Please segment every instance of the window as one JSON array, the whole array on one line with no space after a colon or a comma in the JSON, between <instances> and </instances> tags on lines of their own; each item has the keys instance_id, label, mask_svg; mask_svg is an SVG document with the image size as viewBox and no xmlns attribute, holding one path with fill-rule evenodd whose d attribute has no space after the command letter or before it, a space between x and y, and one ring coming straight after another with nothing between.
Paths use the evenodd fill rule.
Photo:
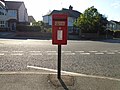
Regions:
<instances>
[{"instance_id":1,"label":"window","mask_svg":"<svg viewBox=\"0 0 120 90\"><path fill-rule=\"evenodd\" d=\"M0 11L0 15L4 15L4 13Z\"/></svg>"},{"instance_id":2,"label":"window","mask_svg":"<svg viewBox=\"0 0 120 90\"><path fill-rule=\"evenodd\" d=\"M69 17L68 21L69 19L69 22L73 23L73 18L71 17Z\"/></svg>"},{"instance_id":3,"label":"window","mask_svg":"<svg viewBox=\"0 0 120 90\"><path fill-rule=\"evenodd\" d=\"M13 17L16 17L17 15L15 10L10 10L9 15Z\"/></svg>"},{"instance_id":4,"label":"window","mask_svg":"<svg viewBox=\"0 0 120 90\"><path fill-rule=\"evenodd\" d=\"M4 28L5 26L5 21L0 21L0 28Z\"/></svg>"},{"instance_id":5,"label":"window","mask_svg":"<svg viewBox=\"0 0 120 90\"><path fill-rule=\"evenodd\" d=\"M0 8L1 9L3 9L1 5Z\"/></svg>"}]
</instances>

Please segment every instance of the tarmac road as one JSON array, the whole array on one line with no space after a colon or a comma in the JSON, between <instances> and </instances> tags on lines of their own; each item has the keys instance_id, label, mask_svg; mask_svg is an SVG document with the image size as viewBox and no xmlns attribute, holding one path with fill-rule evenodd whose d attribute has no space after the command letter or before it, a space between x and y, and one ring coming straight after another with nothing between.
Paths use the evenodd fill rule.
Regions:
<instances>
[{"instance_id":1,"label":"tarmac road","mask_svg":"<svg viewBox=\"0 0 120 90\"><path fill-rule=\"evenodd\" d=\"M74 41L70 40L66 46L62 46L62 70L67 71L92 75L104 76L111 77L120 78L120 44L119 42L117 43L102 41L78 41ZM57 46L51 44L51 40L47 40L27 39L1 39L0 42L0 71L22 71L26 70L28 65L30 66L34 66L52 69L56 69L57 65Z\"/></svg>"}]
</instances>

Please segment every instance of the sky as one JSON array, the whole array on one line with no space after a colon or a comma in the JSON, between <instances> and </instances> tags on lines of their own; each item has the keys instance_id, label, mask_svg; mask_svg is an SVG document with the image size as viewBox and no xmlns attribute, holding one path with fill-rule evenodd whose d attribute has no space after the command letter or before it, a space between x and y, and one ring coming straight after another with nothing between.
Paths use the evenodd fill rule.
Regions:
<instances>
[{"instance_id":1,"label":"sky","mask_svg":"<svg viewBox=\"0 0 120 90\"><path fill-rule=\"evenodd\" d=\"M88 8L92 6L95 6L93 7L97 8L98 12L106 16L108 20L113 20L120 21L120 0L11 0L14 1L22 1L24 2L28 12L28 15L32 15L36 20L37 21L44 19L41 17L45 15L48 13L53 10L61 10L62 8L66 8L68 9L70 5L73 6L73 10L76 10L82 13ZM5 0L8 1L12 1L10 0Z\"/></svg>"}]
</instances>

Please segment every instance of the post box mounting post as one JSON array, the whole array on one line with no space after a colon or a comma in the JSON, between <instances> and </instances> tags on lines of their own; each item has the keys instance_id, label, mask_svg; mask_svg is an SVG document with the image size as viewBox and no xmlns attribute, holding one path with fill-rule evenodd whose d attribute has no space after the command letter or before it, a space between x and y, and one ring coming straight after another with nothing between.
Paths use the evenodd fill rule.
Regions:
<instances>
[{"instance_id":1,"label":"post box mounting post","mask_svg":"<svg viewBox=\"0 0 120 90\"><path fill-rule=\"evenodd\" d=\"M58 45L58 64L57 62L58 66L57 68L58 68L57 78L60 79L61 79L61 45L67 45L67 41L68 27L68 15L66 14L53 14L52 17L52 44L57 45Z\"/></svg>"},{"instance_id":2,"label":"post box mounting post","mask_svg":"<svg viewBox=\"0 0 120 90\"><path fill-rule=\"evenodd\" d=\"M57 75L58 79L61 79L61 45L58 45L58 77Z\"/></svg>"}]
</instances>

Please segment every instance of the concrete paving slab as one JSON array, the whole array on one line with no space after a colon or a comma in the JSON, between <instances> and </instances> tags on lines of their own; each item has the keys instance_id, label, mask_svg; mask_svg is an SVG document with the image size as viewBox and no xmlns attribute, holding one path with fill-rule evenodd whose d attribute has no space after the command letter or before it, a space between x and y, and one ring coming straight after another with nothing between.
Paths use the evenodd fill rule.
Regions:
<instances>
[{"instance_id":1,"label":"concrete paving slab","mask_svg":"<svg viewBox=\"0 0 120 90\"><path fill-rule=\"evenodd\" d=\"M57 71L52 69L42 68L43 67L28 66L28 69L24 71L20 72L0 72L0 90L120 90L120 79L114 78L104 77L81 74L72 72L63 71L61 72L62 74L61 79L57 79Z\"/></svg>"},{"instance_id":2,"label":"concrete paving slab","mask_svg":"<svg viewBox=\"0 0 120 90\"><path fill-rule=\"evenodd\" d=\"M52 74L50 74L38 72L0 72L0 90L120 90L120 79L111 78L107 77L103 77L87 75L79 74L75 75L75 74L67 75L67 73L63 75L62 76L61 80L57 80L56 76L58 75L54 73ZM56 83L58 84L55 84Z\"/></svg>"},{"instance_id":3,"label":"concrete paving slab","mask_svg":"<svg viewBox=\"0 0 120 90\"><path fill-rule=\"evenodd\" d=\"M79 89L77 88L76 90L120 90L120 81L119 80L115 80L108 78L103 78L99 77L101 78L95 77L82 77L78 76L80 77L75 77L76 81L75 79L76 83L75 81L75 87L79 87Z\"/></svg>"},{"instance_id":4,"label":"concrete paving slab","mask_svg":"<svg viewBox=\"0 0 120 90\"><path fill-rule=\"evenodd\" d=\"M0 75L0 90L54 90L54 88L52 88L50 84L48 82L48 77L47 79L48 75L46 74L47 75L43 74L8 74L4 75Z\"/></svg>"},{"instance_id":5,"label":"concrete paving slab","mask_svg":"<svg viewBox=\"0 0 120 90\"><path fill-rule=\"evenodd\" d=\"M73 86L74 84L74 77L69 75L63 75L62 74L61 79L65 84L67 86ZM59 87L61 86L60 79L57 78L57 75L53 74L50 74L49 77L50 82L54 85L54 86Z\"/></svg>"}]
</instances>

